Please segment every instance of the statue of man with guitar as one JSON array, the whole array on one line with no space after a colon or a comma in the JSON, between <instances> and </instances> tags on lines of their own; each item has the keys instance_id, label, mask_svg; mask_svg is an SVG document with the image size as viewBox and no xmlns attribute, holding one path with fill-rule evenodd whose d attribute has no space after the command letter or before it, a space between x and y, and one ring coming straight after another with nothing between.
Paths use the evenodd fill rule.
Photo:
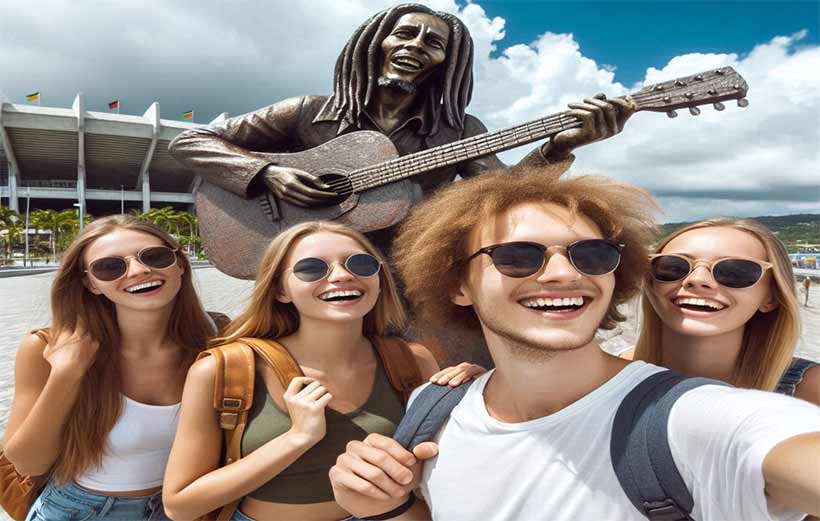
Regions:
<instances>
[{"instance_id":1,"label":"statue of man with guitar","mask_svg":"<svg viewBox=\"0 0 820 521\"><path fill-rule=\"evenodd\" d=\"M366 232L384 250L390 242L391 230L419 198L445 183L503 166L494 153L545 137L530 129L501 140L477 140L488 131L478 119L465 112L472 93L473 42L467 29L457 17L416 4L403 4L377 13L356 30L337 59L333 95L295 97L205 128L190 130L177 137L169 147L171 154L205 180L197 195L197 208L205 247L210 259L224 272L242 278L253 278L261 255L269 240L287 226L308 219L338 219ZM600 95L569 106L571 110L551 122L560 130L521 161L567 170L572 161L574 148L618 134L635 109L629 98L608 100Z\"/></svg>"}]
</instances>

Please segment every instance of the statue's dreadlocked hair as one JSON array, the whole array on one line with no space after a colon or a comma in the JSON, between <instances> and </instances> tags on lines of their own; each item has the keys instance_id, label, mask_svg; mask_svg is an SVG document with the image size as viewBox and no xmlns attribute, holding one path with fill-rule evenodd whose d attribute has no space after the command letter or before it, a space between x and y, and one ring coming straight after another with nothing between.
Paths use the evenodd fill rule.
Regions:
<instances>
[{"instance_id":1,"label":"statue's dreadlocked hair","mask_svg":"<svg viewBox=\"0 0 820 521\"><path fill-rule=\"evenodd\" d=\"M462 129L466 110L472 95L473 42L468 30L458 18L448 13L434 11L420 4L401 4L377 13L358 28L348 41L336 62L334 81L334 92L330 101L330 105L338 118L360 127L362 112L374 96L380 72L381 42L389 35L398 19L405 14L419 12L436 16L447 23L451 32L444 61L425 82L423 87L427 93L423 109L430 128L422 129L422 133L433 134L437 131L442 109L449 125L457 129Z\"/></svg>"}]
</instances>

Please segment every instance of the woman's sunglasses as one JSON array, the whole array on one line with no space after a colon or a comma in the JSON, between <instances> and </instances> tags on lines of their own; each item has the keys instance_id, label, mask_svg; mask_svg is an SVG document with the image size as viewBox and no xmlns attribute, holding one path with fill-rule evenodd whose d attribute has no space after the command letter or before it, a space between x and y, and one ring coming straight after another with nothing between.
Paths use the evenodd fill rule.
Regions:
<instances>
[{"instance_id":1,"label":"woman's sunglasses","mask_svg":"<svg viewBox=\"0 0 820 521\"><path fill-rule=\"evenodd\" d=\"M488 246L479 250L469 257L466 262L482 254L490 255L494 265L499 272L509 277L518 278L528 277L540 271L546 261L548 247L538 243L528 242L510 242ZM613 272L619 265L622 251L624 247L623 243L602 239L588 239L574 242L565 247L569 261L579 273L592 276L603 275Z\"/></svg>"},{"instance_id":2,"label":"woman's sunglasses","mask_svg":"<svg viewBox=\"0 0 820 521\"><path fill-rule=\"evenodd\" d=\"M291 269L297 278L305 282L315 282L327 277L331 270L331 265L321 258L310 257L299 260ZM379 271L381 267L381 262L372 255L364 253L350 255L343 263L344 268L350 273L358 277L370 277L376 275Z\"/></svg>"},{"instance_id":3,"label":"woman's sunglasses","mask_svg":"<svg viewBox=\"0 0 820 521\"><path fill-rule=\"evenodd\" d=\"M651 262L651 271L655 280L662 283L676 282L684 279L693 271L696 263L705 262L715 281L724 286L735 289L746 288L753 286L761 279L766 270L772 268L772 264L767 262L741 258L726 258L710 261L703 259L693 260L681 255L671 254L656 254L650 256Z\"/></svg>"},{"instance_id":4,"label":"woman's sunglasses","mask_svg":"<svg viewBox=\"0 0 820 521\"><path fill-rule=\"evenodd\" d=\"M135 255L125 257L117 256L112 256L100 258L95 260L90 263L89 267L85 272L90 273L97 279L101 281L108 282L116 280L124 276L128 270L128 263L131 259L135 258L143 265L149 268L156 269L164 269L169 267L176 263L177 259L176 254L177 250L166 246L150 246L142 249Z\"/></svg>"}]
</instances>

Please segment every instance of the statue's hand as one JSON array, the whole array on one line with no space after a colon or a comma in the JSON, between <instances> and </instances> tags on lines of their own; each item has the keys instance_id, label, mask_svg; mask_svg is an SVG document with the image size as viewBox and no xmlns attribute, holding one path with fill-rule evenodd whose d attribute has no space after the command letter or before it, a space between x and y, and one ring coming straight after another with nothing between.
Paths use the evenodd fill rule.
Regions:
<instances>
[{"instance_id":1,"label":"statue's hand","mask_svg":"<svg viewBox=\"0 0 820 521\"><path fill-rule=\"evenodd\" d=\"M293 168L270 165L263 171L263 180L268 189L279 199L288 203L303 207L313 207L331 204L338 196L330 187L316 176L307 172Z\"/></svg>"},{"instance_id":2,"label":"statue's hand","mask_svg":"<svg viewBox=\"0 0 820 521\"><path fill-rule=\"evenodd\" d=\"M573 103L568 105L571 110L566 113L580 119L584 125L580 128L565 130L555 135L544 149L544 155L549 159L561 159L567 157L575 148L610 137L620 132L628 119L635 111L635 103L630 99L615 99L607 100L604 94L599 94L593 97L585 99L583 103Z\"/></svg>"}]
</instances>

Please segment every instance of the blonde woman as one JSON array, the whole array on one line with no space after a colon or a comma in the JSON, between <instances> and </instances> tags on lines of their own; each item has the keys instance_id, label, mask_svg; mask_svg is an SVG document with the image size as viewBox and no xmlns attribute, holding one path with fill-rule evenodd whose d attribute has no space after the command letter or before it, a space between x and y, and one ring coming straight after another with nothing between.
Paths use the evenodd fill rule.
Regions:
<instances>
[{"instance_id":1,"label":"blonde woman","mask_svg":"<svg viewBox=\"0 0 820 521\"><path fill-rule=\"evenodd\" d=\"M236 520L340 520L348 515L334 500L327 472L350 441L363 439L372 431L391 436L404 413L404 405L397 391L390 384L374 344L391 332L404 329L405 316L393 277L377 250L362 235L343 225L324 222L299 224L275 238L263 258L249 308L228 327L223 343L243 337L274 339L287 349L306 376L293 379L285 389L271 368L257 357L253 403L241 443L241 459L221 467L222 434L213 402L216 366L212 356L199 361L190 370L183 395L180 425L169 460L164 492L166 512L174 519L193 519L244 497L232 517ZM428 379L438 371L437 363L428 350L419 344L408 344L422 377ZM445 374L445 379L461 380L461 368Z\"/></svg>"},{"instance_id":2,"label":"blonde woman","mask_svg":"<svg viewBox=\"0 0 820 521\"><path fill-rule=\"evenodd\" d=\"M176 427L178 410L186 371L202 347L215 332L198 299L192 283L191 269L176 240L158 228L129 216L112 216L92 222L66 250L51 289L51 327L25 336L18 351L15 369L15 391L4 444L6 457L22 475L50 475L48 483L29 511L27 520L105 519L164 519L160 493L165 466Z\"/></svg>"},{"instance_id":3,"label":"blonde woman","mask_svg":"<svg viewBox=\"0 0 820 521\"><path fill-rule=\"evenodd\" d=\"M710 219L684 227L662 240L651 257L651 275L643 293L643 324L634 357L689 375L716 378L740 387L782 392L820 404L820 370L815 363L792 358L800 333L799 312L791 263L784 245L764 226L752 220Z\"/></svg>"}]
</instances>

